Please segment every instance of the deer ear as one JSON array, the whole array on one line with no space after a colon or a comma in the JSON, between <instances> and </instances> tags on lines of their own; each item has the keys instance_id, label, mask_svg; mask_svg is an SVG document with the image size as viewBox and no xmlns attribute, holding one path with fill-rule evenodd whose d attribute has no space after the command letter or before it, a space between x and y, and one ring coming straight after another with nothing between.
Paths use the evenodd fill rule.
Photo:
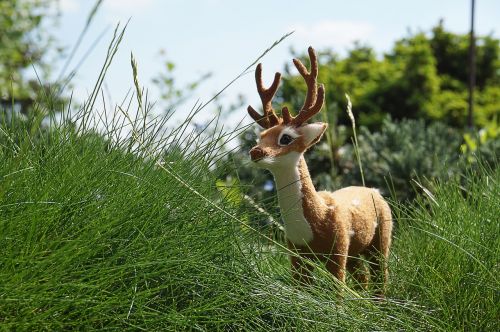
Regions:
<instances>
[{"instance_id":1,"label":"deer ear","mask_svg":"<svg viewBox=\"0 0 500 332\"><path fill-rule=\"evenodd\" d=\"M308 147L316 143L320 140L328 125L325 123L319 122L303 125L300 129L304 136L306 145Z\"/></svg>"}]
</instances>

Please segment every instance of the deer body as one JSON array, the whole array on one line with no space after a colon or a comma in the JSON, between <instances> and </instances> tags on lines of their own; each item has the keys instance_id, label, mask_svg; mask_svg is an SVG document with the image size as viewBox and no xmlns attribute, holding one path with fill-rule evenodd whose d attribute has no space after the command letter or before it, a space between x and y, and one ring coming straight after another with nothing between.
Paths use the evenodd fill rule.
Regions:
<instances>
[{"instance_id":1,"label":"deer body","mask_svg":"<svg viewBox=\"0 0 500 332\"><path fill-rule=\"evenodd\" d=\"M287 108L283 108L282 118L277 116L271 106L271 100L278 87L280 75L276 74L274 82L269 89L265 89L262 84L260 63L256 71L257 87L263 103L264 115L259 115L250 105L248 110L250 115L265 129L261 134L258 143L250 152L251 158L257 166L270 170L275 179L281 213L289 248L299 254L291 257L293 276L301 282L310 282L311 265L307 263L309 259L319 259L324 261L328 270L341 281L345 281L346 269L350 270L362 285L366 285L369 273L363 268L362 257L369 261L376 279L381 280L382 290L387 278L387 260L391 243L392 221L390 207L377 190L363 187L347 187L334 192L316 191L311 178L303 155L305 151L320 140L327 127L325 123L304 124L304 122L321 109L324 98L324 86L316 87L317 63L315 51L309 48L309 53L311 60L311 73L307 71L300 61L294 60L295 65L307 83L308 91L304 105L296 117L292 117Z\"/></svg>"}]
</instances>

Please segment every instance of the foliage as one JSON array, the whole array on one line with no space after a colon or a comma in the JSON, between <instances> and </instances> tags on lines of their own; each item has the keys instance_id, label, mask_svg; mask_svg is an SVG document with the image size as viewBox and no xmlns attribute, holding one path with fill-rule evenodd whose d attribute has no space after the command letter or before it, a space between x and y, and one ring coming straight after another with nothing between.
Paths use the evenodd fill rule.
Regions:
<instances>
[{"instance_id":1,"label":"foliage","mask_svg":"<svg viewBox=\"0 0 500 332\"><path fill-rule=\"evenodd\" d=\"M452 126L464 128L467 116L467 70L468 35L456 34L446 31L441 21L430 33L418 32L396 41L391 51L379 59L369 46L357 43L345 58L340 58L328 50L320 52L320 66L319 81L325 83L328 111L332 112L331 104L336 105L335 110L346 108L345 92L351 96L358 115L357 124L379 130L386 113L394 119L415 118L427 120L439 120ZM500 113L500 42L491 36L478 36L477 41L477 87L475 93L475 108L474 119L477 126L481 128L497 120ZM305 86L300 76L292 72L286 65L282 88L279 92L279 102L286 102L291 109L298 110L301 105ZM347 117L343 112L332 115L338 118L340 124L349 125ZM305 56L298 56L305 60Z\"/></svg>"},{"instance_id":2,"label":"foliage","mask_svg":"<svg viewBox=\"0 0 500 332\"><path fill-rule=\"evenodd\" d=\"M8 329L80 329L101 328L183 330L195 327L205 330L220 329L237 329L241 330L274 329L288 330L292 328L324 330L327 326L342 328L366 328L377 325L389 327L384 308L375 308L366 316L367 309L374 305L367 300L361 309L357 301L347 301L343 309L331 304L325 313L325 304L332 299L321 288L309 295L292 286L288 277L286 259L252 236L248 237L239 232L239 220L231 205L225 206L215 186L217 173L225 170L211 171L208 166L214 154L204 137L186 140L185 144L198 147L194 150L181 148L175 136L163 140L164 153L144 160L136 153L150 150L158 138L155 133L133 152L127 152L129 145L138 143L134 134L118 142L105 139L91 128L78 132L71 128L56 125L45 139L34 140L32 144L13 144L13 137L22 142L32 141L28 133L18 127L2 128L1 145L0 227L3 235L0 241L4 250L0 262L0 314L2 326ZM392 305L397 322L413 323L414 315L404 315L405 309ZM107 135L120 128L121 120L117 116L116 123L108 123ZM351 320L353 312L358 319L354 324ZM151 128L150 120L143 127Z\"/></svg>"},{"instance_id":3,"label":"foliage","mask_svg":"<svg viewBox=\"0 0 500 332\"><path fill-rule=\"evenodd\" d=\"M392 193L398 200L405 200L415 196L415 180L423 185L427 185L430 181L438 178L447 179L457 171L456 165L459 158L459 151L461 140L461 136L457 130L440 123L432 123L427 126L423 120L411 120L393 121L387 117L382 124L381 131L371 132L365 127L361 127L359 138L359 148L364 168L365 179L367 186L379 188L387 195ZM361 184L361 177L358 167L354 163L354 155L350 146L346 146L342 161L345 185Z\"/></svg>"},{"instance_id":4,"label":"foliage","mask_svg":"<svg viewBox=\"0 0 500 332\"><path fill-rule=\"evenodd\" d=\"M500 128L495 124L491 124L491 125L478 131L477 133L464 133L464 142L460 147L464 158L467 164L477 163L478 155L482 162L492 167L497 164L498 157L500 154L500 141L499 137L500 133Z\"/></svg>"},{"instance_id":5,"label":"foliage","mask_svg":"<svg viewBox=\"0 0 500 332\"><path fill-rule=\"evenodd\" d=\"M2 41L0 45L0 103L2 108L10 107L14 102L15 110L24 114L28 113L36 98L46 95L50 91L45 81L50 73L50 68L48 56L50 52L56 50L52 36L45 30L47 23L55 19L54 5L56 0L10 0L0 2L0 31L2 31ZM35 74L33 68L37 69ZM54 98L50 99L55 102Z\"/></svg>"}]
</instances>

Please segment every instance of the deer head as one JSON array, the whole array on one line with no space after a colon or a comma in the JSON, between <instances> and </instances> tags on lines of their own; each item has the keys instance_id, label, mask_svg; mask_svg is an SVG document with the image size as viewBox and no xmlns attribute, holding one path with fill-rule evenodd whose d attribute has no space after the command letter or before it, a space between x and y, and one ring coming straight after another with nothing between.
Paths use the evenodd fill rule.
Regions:
<instances>
[{"instance_id":1,"label":"deer head","mask_svg":"<svg viewBox=\"0 0 500 332\"><path fill-rule=\"evenodd\" d=\"M257 145L250 150L251 158L258 166L272 170L280 167L295 166L299 160L300 156L310 147L318 142L328 125L321 122L307 124L305 122L321 110L324 100L324 85L317 86L318 64L314 49L310 46L308 50L311 64L310 73L299 59L293 59L294 64L305 81L307 86L307 92L304 104L296 116L292 116L287 107L282 107L281 118L276 114L272 107L272 99L278 88L281 77L280 73L276 73L272 85L268 88L264 88L262 80L262 65L258 64L255 74L258 92L262 102L264 115L261 115L248 105L248 114L265 130L260 133L260 138Z\"/></svg>"}]
</instances>

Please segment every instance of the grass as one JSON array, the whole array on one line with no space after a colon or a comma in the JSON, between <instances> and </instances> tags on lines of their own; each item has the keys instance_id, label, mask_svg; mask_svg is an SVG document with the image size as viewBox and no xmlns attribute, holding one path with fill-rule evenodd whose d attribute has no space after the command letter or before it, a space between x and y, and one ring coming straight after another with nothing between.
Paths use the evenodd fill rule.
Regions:
<instances>
[{"instance_id":1,"label":"grass","mask_svg":"<svg viewBox=\"0 0 500 332\"><path fill-rule=\"evenodd\" d=\"M470 170L463 176L462 183L440 183L431 199L421 198L412 206L398 209L399 216L394 252L397 258L393 262L393 292L407 298L411 298L436 311L433 315L439 318L439 326L445 330L461 330L494 331L499 329L500 308L499 303L499 289L500 225L499 221L500 209L500 171L498 167L492 169L481 165L478 169Z\"/></svg>"},{"instance_id":2,"label":"grass","mask_svg":"<svg viewBox=\"0 0 500 332\"><path fill-rule=\"evenodd\" d=\"M209 127L191 129L191 118L206 104L195 107L182 124L164 131L169 118L153 118L145 95L136 80L137 112L131 112L128 100L117 107L111 118L105 113L90 112L100 89L94 90L82 111L73 117L50 118L50 130L38 119L5 121L0 126L0 321L1 330L61 330L65 329L150 330L257 330L342 331L391 330L453 331L462 330L495 331L499 329L498 283L500 170L483 168L464 175L462 183L438 183L432 199L422 196L411 206L393 206L397 224L390 263L391 275L387 301L373 301L369 292L359 293L333 281L323 268L317 269L315 286L299 288L291 280L286 249L247 224L258 212L253 208L241 207L217 188L217 180L223 178L231 164L223 161L225 143L238 133L223 133L216 121ZM120 40L123 33L115 32L115 40ZM113 44L109 57L113 55L118 45ZM138 67L131 58L135 73ZM105 68L98 82L104 78Z\"/></svg>"},{"instance_id":3,"label":"grass","mask_svg":"<svg viewBox=\"0 0 500 332\"><path fill-rule=\"evenodd\" d=\"M307 289L297 288L289 278L287 252L243 226L243 217L256 212L239 209L222 197L214 184L224 172L224 165L214 169L213 162L221 151L203 135L178 128L171 133L184 131L187 145L197 149L182 148L176 135L163 138L162 152L153 158L142 156L133 135L117 144L90 129L78 132L65 125L34 136L21 127L2 127L0 158L0 221L2 254L0 261L0 323L1 329L46 330L104 328L108 329L225 330L436 330L449 331L464 330L493 331L498 329L498 308L499 207L498 202L500 173L497 168L465 175L462 183L440 183L432 201L422 197L412 206L396 207L397 225L390 265L392 274L387 302L370 301L370 295L342 290L320 268L315 286Z\"/></svg>"}]
</instances>

